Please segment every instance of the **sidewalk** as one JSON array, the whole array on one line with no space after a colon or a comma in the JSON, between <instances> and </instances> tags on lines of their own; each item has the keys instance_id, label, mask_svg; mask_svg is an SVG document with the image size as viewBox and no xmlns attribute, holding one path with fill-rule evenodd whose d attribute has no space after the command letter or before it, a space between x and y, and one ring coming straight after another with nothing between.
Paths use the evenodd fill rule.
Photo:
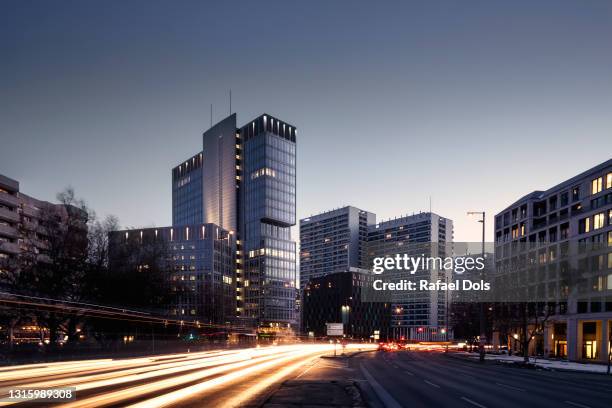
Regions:
<instances>
[{"instance_id":1,"label":"sidewalk","mask_svg":"<svg viewBox=\"0 0 612 408\"><path fill-rule=\"evenodd\" d=\"M363 399L353 377L356 375L353 368L349 367L348 360L352 357L323 358L319 358L310 366L306 367L293 379L286 381L263 403L262 408L321 407L354 408L363 408L367 406Z\"/></svg>"},{"instance_id":2,"label":"sidewalk","mask_svg":"<svg viewBox=\"0 0 612 408\"><path fill-rule=\"evenodd\" d=\"M581 372L592 373L606 374L607 368L606 364L595 364L572 362L530 357L529 362L536 365L536 366L544 369L561 370ZM523 361L523 356L518 356L498 355L486 354L486 360L496 361L504 363L521 362ZM477 353L461 352L453 353L465 358L478 360L479 356Z\"/></svg>"}]
</instances>

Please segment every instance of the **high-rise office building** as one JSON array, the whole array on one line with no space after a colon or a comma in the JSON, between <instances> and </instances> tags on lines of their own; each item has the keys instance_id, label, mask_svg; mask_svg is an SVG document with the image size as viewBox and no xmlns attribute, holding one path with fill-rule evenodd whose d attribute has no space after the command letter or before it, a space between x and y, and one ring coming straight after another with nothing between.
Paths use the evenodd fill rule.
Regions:
<instances>
[{"instance_id":1,"label":"high-rise office building","mask_svg":"<svg viewBox=\"0 0 612 408\"><path fill-rule=\"evenodd\" d=\"M413 256L438 256L443 258L450 255L450 245L453 241L453 224L451 220L430 212L396 218L376 224L369 227L367 248L368 268L371 268L373 257L392 257L397 254ZM449 326L448 305L450 300L446 292L427 291L411 292L402 291L393 294L391 326L391 336L397 338L410 338L415 331L440 328L447 331ZM444 281L450 280L449 271L431 269L419 271L414 275L401 276L401 273L396 277L409 279L420 278L435 282L438 278Z\"/></svg>"},{"instance_id":2,"label":"high-rise office building","mask_svg":"<svg viewBox=\"0 0 612 408\"><path fill-rule=\"evenodd\" d=\"M240 128L236 128L236 115L232 114L203 133L203 150L172 169L173 203L173 226L191 223L213 223L228 231L236 233L238 246L236 265L237 315L244 320L249 320L262 330L281 331L292 329L296 322L296 273L295 242L291 240L290 227L295 225L296 167L296 128L265 113Z\"/></svg>"},{"instance_id":3,"label":"high-rise office building","mask_svg":"<svg viewBox=\"0 0 612 408\"><path fill-rule=\"evenodd\" d=\"M495 254L496 272L499 278L521 283L538 301L547 300L557 301L554 315L547 320L543 334L536 337L531 343L532 351L572 360L592 360L607 361L612 328L612 158L545 191L533 191L495 215Z\"/></svg>"},{"instance_id":4,"label":"high-rise office building","mask_svg":"<svg viewBox=\"0 0 612 408\"><path fill-rule=\"evenodd\" d=\"M350 268L364 268L365 256L365 245L367 240L368 226L375 224L376 218L375 214L350 206L329 211L300 220L300 288L304 288L309 280L335 272L348 270Z\"/></svg>"}]
</instances>

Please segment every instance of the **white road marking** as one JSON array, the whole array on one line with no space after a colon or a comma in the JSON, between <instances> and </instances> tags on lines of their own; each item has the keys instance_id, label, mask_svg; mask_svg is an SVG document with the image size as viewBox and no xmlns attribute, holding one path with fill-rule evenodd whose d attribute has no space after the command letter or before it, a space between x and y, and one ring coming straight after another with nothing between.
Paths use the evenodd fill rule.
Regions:
<instances>
[{"instance_id":1,"label":"white road marking","mask_svg":"<svg viewBox=\"0 0 612 408\"><path fill-rule=\"evenodd\" d=\"M564 402L570 405L571 405L582 408L591 408L590 406L574 402L568 400L564 401Z\"/></svg>"},{"instance_id":2,"label":"white road marking","mask_svg":"<svg viewBox=\"0 0 612 408\"><path fill-rule=\"evenodd\" d=\"M461 397L461 399L471 404L480 408L487 408L487 407L472 400L466 397Z\"/></svg>"},{"instance_id":3,"label":"white road marking","mask_svg":"<svg viewBox=\"0 0 612 408\"><path fill-rule=\"evenodd\" d=\"M414 374L412 372L408 371L404 371L405 374L412 376L414 376Z\"/></svg>"},{"instance_id":4,"label":"white road marking","mask_svg":"<svg viewBox=\"0 0 612 408\"><path fill-rule=\"evenodd\" d=\"M434 387L439 388L440 388L440 386L427 380L424 380L424 382Z\"/></svg>"},{"instance_id":5,"label":"white road marking","mask_svg":"<svg viewBox=\"0 0 612 408\"><path fill-rule=\"evenodd\" d=\"M506 388L519 391L525 391L525 389L501 383L496 383L496 385Z\"/></svg>"},{"instance_id":6,"label":"white road marking","mask_svg":"<svg viewBox=\"0 0 612 408\"><path fill-rule=\"evenodd\" d=\"M382 387L366 369L363 364L360 364L360 369L370 385L371 385L377 395L383 403L384 406L388 408L402 408L402 406Z\"/></svg>"},{"instance_id":7,"label":"white road marking","mask_svg":"<svg viewBox=\"0 0 612 408\"><path fill-rule=\"evenodd\" d=\"M318 360L313 364L311 365L296 377L294 378L297 379L301 377L317 365L320 360Z\"/></svg>"}]
</instances>

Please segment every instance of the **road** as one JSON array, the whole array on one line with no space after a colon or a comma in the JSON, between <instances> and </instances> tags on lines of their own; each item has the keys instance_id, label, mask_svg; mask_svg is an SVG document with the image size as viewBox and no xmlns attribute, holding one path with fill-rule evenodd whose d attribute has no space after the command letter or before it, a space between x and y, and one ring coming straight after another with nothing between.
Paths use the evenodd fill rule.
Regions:
<instances>
[{"instance_id":1,"label":"road","mask_svg":"<svg viewBox=\"0 0 612 408\"><path fill-rule=\"evenodd\" d=\"M489 362L483 365L479 363L448 356L442 352L430 351L399 351L397 352L382 352L364 353L352 359L351 365L360 375L361 381L366 382L375 393L379 404L390 408L405 407L446 407L491 408L515 407L608 408L612 406L612 377L594 374L534 370L508 367Z\"/></svg>"},{"instance_id":2,"label":"road","mask_svg":"<svg viewBox=\"0 0 612 408\"><path fill-rule=\"evenodd\" d=\"M203 352L165 355L142 358L96 360L0 367L1 398L8 396L8 388L19 387L32 389L54 387L76 387L76 400L54 405L69 408L116 406L138 408L171 407L215 407L243 405L263 394L271 386L280 382L300 368L321 356L334 351L330 344L306 345L300 344L233 350L222 350ZM0 402L0 406L47 406L51 404L36 402L11 402Z\"/></svg>"},{"instance_id":3,"label":"road","mask_svg":"<svg viewBox=\"0 0 612 408\"><path fill-rule=\"evenodd\" d=\"M256 406L263 401L287 379L292 386L269 403L276 406L274 401L311 401L318 397L319 406L325 406L327 401L343 399L342 386L333 388L329 384L357 384L363 395L363 400L374 408L425 407L465 407L469 408L528 407L600 408L612 406L612 378L603 375L521 369L502 366L489 361L484 365L435 351L365 352L341 359L322 359L318 357L332 354L333 347L328 344L301 344L233 350L219 350L123 359L106 359L0 367L0 398L7 397L7 388L18 387L32 388L76 386L76 400L53 405L64 407L219 407ZM51 406L48 402L0 402L0 406Z\"/></svg>"}]
</instances>

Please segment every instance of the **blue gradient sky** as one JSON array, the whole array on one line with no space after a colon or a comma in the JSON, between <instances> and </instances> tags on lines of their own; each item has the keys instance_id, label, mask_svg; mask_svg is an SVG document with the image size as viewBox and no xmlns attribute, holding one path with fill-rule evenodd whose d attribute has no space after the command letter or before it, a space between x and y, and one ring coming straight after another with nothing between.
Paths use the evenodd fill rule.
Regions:
<instances>
[{"instance_id":1,"label":"blue gradient sky","mask_svg":"<svg viewBox=\"0 0 612 408\"><path fill-rule=\"evenodd\" d=\"M479 224L465 216L465 211L484 209L492 214L531 190L546 188L612 157L612 1L343 2L339 1L159 2L148 1L0 2L0 173L20 180L23 192L51 200L56 192L71 184L100 215L117 214L124 226L168 225L171 221L170 168L201 148L201 132L208 127L210 103L214 103L214 121L228 113L227 90L233 89L233 107L241 124L265 111L298 126L298 218L348 203L378 213L379 219L428 209L431 195L434 211L455 221L455 240L480 240Z\"/></svg>"}]
</instances>

